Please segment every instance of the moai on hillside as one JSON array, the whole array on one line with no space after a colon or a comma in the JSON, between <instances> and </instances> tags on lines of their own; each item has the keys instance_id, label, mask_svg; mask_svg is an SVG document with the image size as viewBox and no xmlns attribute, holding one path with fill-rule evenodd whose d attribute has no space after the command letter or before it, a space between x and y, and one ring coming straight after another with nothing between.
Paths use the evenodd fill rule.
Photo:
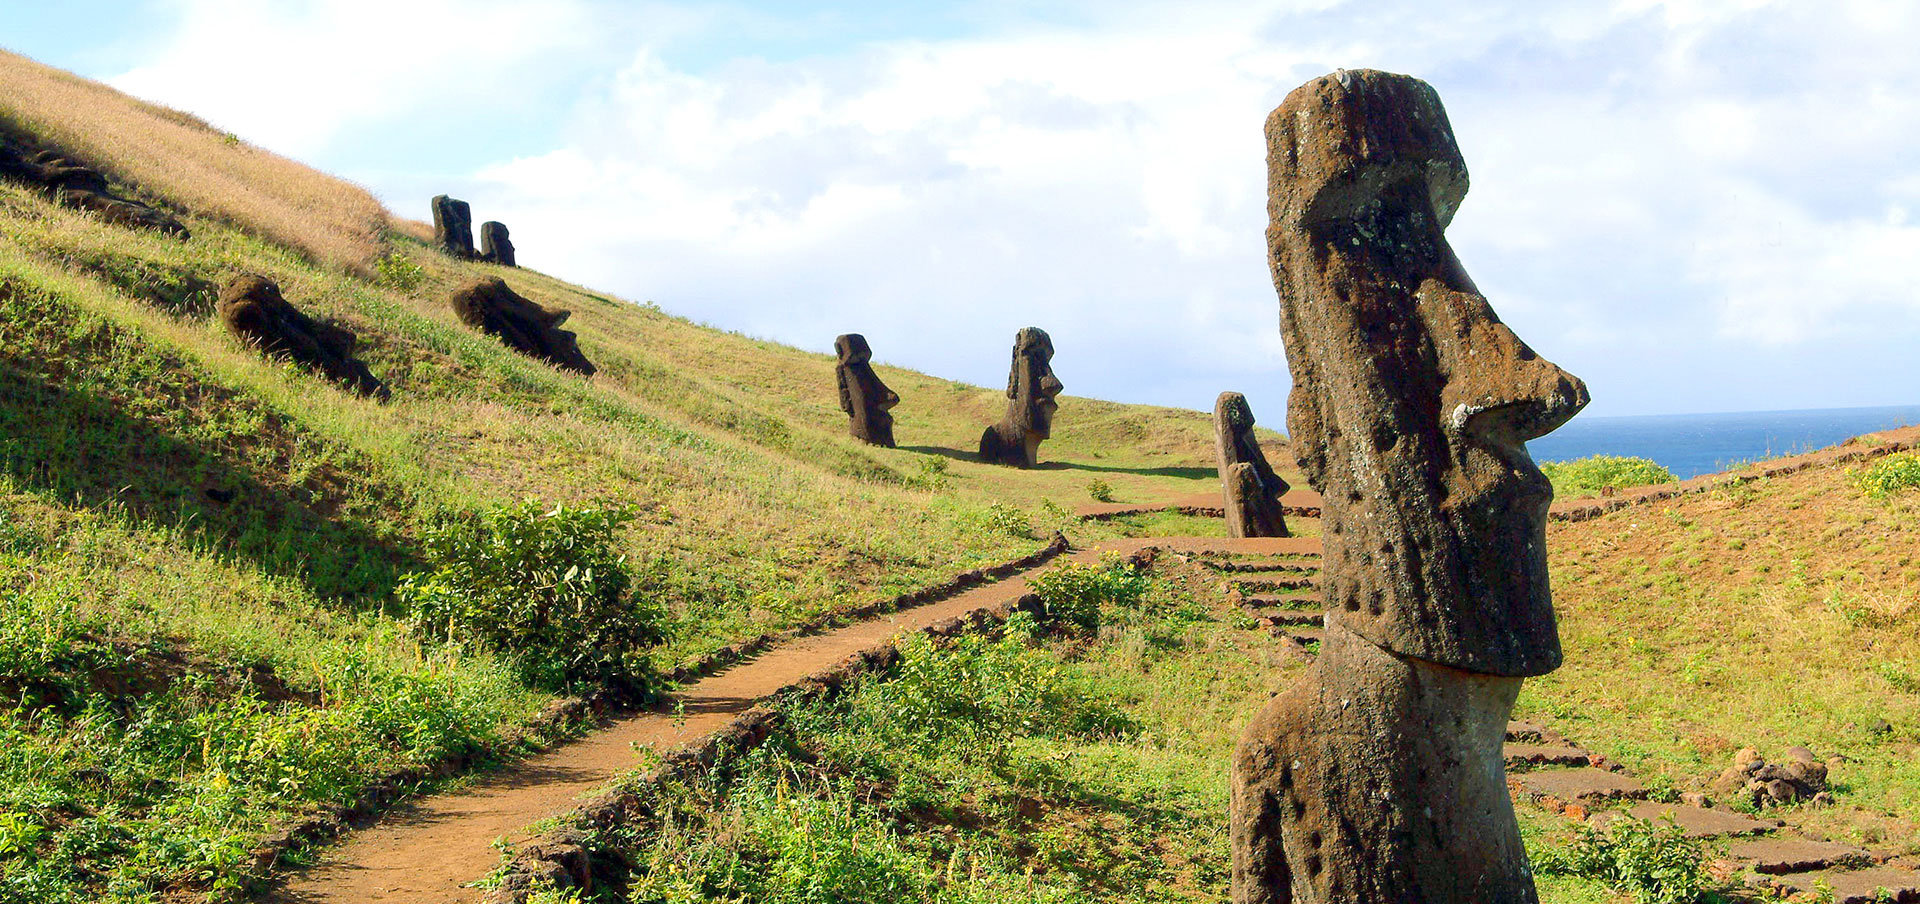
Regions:
<instances>
[{"instance_id":1,"label":"moai on hillside","mask_svg":"<svg viewBox=\"0 0 1920 904\"><path fill-rule=\"evenodd\" d=\"M93 213L105 222L123 227L151 229L181 239L191 239L191 232L173 216L139 201L115 193L104 174L50 148L42 148L29 136L13 138L0 133L0 177L37 186L56 204Z\"/></svg>"},{"instance_id":2,"label":"moai on hillside","mask_svg":"<svg viewBox=\"0 0 1920 904\"><path fill-rule=\"evenodd\" d=\"M838 358L836 371L841 409L850 417L850 435L869 443L894 448L892 408L898 404L900 398L880 380L871 365L872 352L865 338L859 334L847 334L836 337L835 346Z\"/></svg>"},{"instance_id":3,"label":"moai on hillside","mask_svg":"<svg viewBox=\"0 0 1920 904\"><path fill-rule=\"evenodd\" d=\"M435 244L453 257L463 260L475 259L477 255L474 247L470 204L441 194L432 198L432 208Z\"/></svg>"},{"instance_id":4,"label":"moai on hillside","mask_svg":"<svg viewBox=\"0 0 1920 904\"><path fill-rule=\"evenodd\" d=\"M481 243L480 258L484 261L508 267L516 267L515 252L509 237L508 229L502 223L495 221L487 221L481 225Z\"/></svg>"},{"instance_id":5,"label":"moai on hillside","mask_svg":"<svg viewBox=\"0 0 1920 904\"><path fill-rule=\"evenodd\" d=\"M350 330L306 316L286 301L275 283L257 275L240 275L229 280L221 289L215 310L228 330L269 357L290 359L363 396L385 400L391 395L387 387L370 373L366 365L352 356L358 338Z\"/></svg>"},{"instance_id":6,"label":"moai on hillside","mask_svg":"<svg viewBox=\"0 0 1920 904\"><path fill-rule=\"evenodd\" d=\"M1290 486L1272 470L1254 434L1254 417L1244 396L1236 392L1222 392L1215 402L1214 423L1216 429L1218 469L1223 485L1224 507L1229 537L1289 537L1284 519L1281 498Z\"/></svg>"},{"instance_id":7,"label":"moai on hillside","mask_svg":"<svg viewBox=\"0 0 1920 904\"><path fill-rule=\"evenodd\" d=\"M558 327L570 317L570 311L548 309L517 294L499 277L483 277L469 283L452 294L450 304L461 321L495 337L521 353L544 360L559 368L590 376L597 370L580 351L575 334Z\"/></svg>"},{"instance_id":8,"label":"moai on hillside","mask_svg":"<svg viewBox=\"0 0 1920 904\"><path fill-rule=\"evenodd\" d=\"M1030 327L1021 329L1016 337L1007 392L1008 404L1006 417L983 432L978 455L986 462L1029 468L1037 464L1037 451L1041 442L1050 436L1051 421L1058 406L1056 398L1064 389L1049 365L1055 351L1048 334L1037 328Z\"/></svg>"},{"instance_id":9,"label":"moai on hillside","mask_svg":"<svg viewBox=\"0 0 1920 904\"><path fill-rule=\"evenodd\" d=\"M1239 904L1533 904L1538 901L1504 780L1502 735L1522 679L1555 670L1562 660L1548 581L1544 525L1552 491L1523 444L1558 427L1589 401L1585 384L1536 354L1502 324L1466 273L1443 235L1467 189L1467 171L1434 89L1412 77L1359 69L1320 77L1293 91L1267 120L1270 258L1292 379L1288 430L1298 464L1323 499L1323 586L1328 606L1322 651L1308 675L1257 713L1235 750L1231 802L1232 900Z\"/></svg>"}]
</instances>

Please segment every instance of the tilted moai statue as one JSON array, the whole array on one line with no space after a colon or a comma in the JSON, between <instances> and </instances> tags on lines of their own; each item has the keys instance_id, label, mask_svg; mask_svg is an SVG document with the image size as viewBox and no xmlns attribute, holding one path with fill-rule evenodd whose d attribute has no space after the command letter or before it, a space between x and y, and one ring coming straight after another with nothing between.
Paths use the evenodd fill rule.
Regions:
<instances>
[{"instance_id":1,"label":"tilted moai statue","mask_svg":"<svg viewBox=\"0 0 1920 904\"><path fill-rule=\"evenodd\" d=\"M474 247L470 204L442 194L431 199L435 244L449 254L459 259L470 260L477 257Z\"/></svg>"},{"instance_id":2,"label":"tilted moai statue","mask_svg":"<svg viewBox=\"0 0 1920 904\"><path fill-rule=\"evenodd\" d=\"M565 310L550 310L517 294L499 277L483 277L465 285L452 294L450 304L461 321L491 335L524 354L544 360L559 368L590 376L597 370L580 351L575 333L559 328L571 314Z\"/></svg>"},{"instance_id":3,"label":"tilted moai statue","mask_svg":"<svg viewBox=\"0 0 1920 904\"><path fill-rule=\"evenodd\" d=\"M11 136L0 133L0 177L40 187L55 203L71 208L92 212L105 222L125 227L150 229L182 239L191 239L191 232L173 216L137 200L115 193L104 174L51 148L41 148L31 136Z\"/></svg>"},{"instance_id":4,"label":"tilted moai statue","mask_svg":"<svg viewBox=\"0 0 1920 904\"><path fill-rule=\"evenodd\" d=\"M850 418L850 434L871 444L894 447L893 420L889 411L899 403L899 397L880 380L871 365L872 352L865 338L859 334L847 334L836 337L835 344L838 360L836 367L840 405Z\"/></svg>"},{"instance_id":5,"label":"tilted moai statue","mask_svg":"<svg viewBox=\"0 0 1920 904\"><path fill-rule=\"evenodd\" d=\"M1254 435L1254 417L1244 396L1236 392L1222 392L1215 402L1214 423L1216 430L1218 470L1223 484L1224 508L1229 537L1289 537L1284 519L1281 498L1290 486L1272 470Z\"/></svg>"},{"instance_id":6,"label":"tilted moai statue","mask_svg":"<svg viewBox=\"0 0 1920 904\"><path fill-rule=\"evenodd\" d=\"M481 225L481 245L480 258L484 261L510 267L516 267L514 247L510 241L507 227L496 221L487 221Z\"/></svg>"},{"instance_id":7,"label":"tilted moai statue","mask_svg":"<svg viewBox=\"0 0 1920 904\"><path fill-rule=\"evenodd\" d=\"M1007 414L1000 422L987 428L980 441L979 454L984 461L1027 468L1037 465L1037 451L1041 441L1049 437L1053 416L1058 407L1056 398L1064 389L1049 365L1055 351L1048 334L1037 328L1029 327L1021 329L1016 337L1007 392L1008 402Z\"/></svg>"},{"instance_id":8,"label":"tilted moai statue","mask_svg":"<svg viewBox=\"0 0 1920 904\"><path fill-rule=\"evenodd\" d=\"M229 280L221 289L216 308L222 322L233 333L269 357L293 360L364 396L384 400L390 397L390 390L370 372L366 365L352 356L358 339L353 332L337 325L309 317L286 301L275 283L258 275L240 275Z\"/></svg>"},{"instance_id":9,"label":"tilted moai statue","mask_svg":"<svg viewBox=\"0 0 1920 904\"><path fill-rule=\"evenodd\" d=\"M1537 898L1504 781L1503 732L1522 679L1554 670L1562 662L1548 581L1544 525L1552 491L1523 444L1562 425L1589 401L1583 383L1536 354L1503 325L1469 278L1442 234L1467 190L1467 171L1437 93L1416 78L1360 69L1323 76L1293 91L1267 120L1270 257L1293 384L1288 421L1292 449L1309 483L1323 495L1323 585L1328 607L1322 652L1308 675L1257 713L1235 750L1231 804L1232 898L1238 904L1532 904Z\"/></svg>"}]
</instances>

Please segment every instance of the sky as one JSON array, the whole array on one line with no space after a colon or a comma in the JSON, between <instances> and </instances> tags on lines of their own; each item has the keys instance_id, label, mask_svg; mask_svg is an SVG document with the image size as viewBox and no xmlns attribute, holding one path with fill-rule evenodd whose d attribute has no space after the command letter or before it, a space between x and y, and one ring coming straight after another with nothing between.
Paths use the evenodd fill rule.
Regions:
<instances>
[{"instance_id":1,"label":"sky","mask_svg":"<svg viewBox=\"0 0 1920 904\"><path fill-rule=\"evenodd\" d=\"M0 45L198 115L245 139L367 186L398 215L425 220L435 193L469 200L476 219L506 222L523 265L723 328L827 353L839 332L865 333L879 360L987 386L1000 384L1015 332L1036 325L1053 336L1056 372L1072 394L1208 410L1220 390L1243 391L1265 421L1281 426L1288 382L1265 246L1264 117L1297 85L1338 68L1375 68L1421 76L1443 97L1473 182L1448 236L1469 272L1504 320L1537 351L1588 381L1593 416L1919 404L1920 388L1920 4L1899 0L1766 0L1145 2L977 3L716 3L460 0L2 0Z\"/></svg>"}]
</instances>

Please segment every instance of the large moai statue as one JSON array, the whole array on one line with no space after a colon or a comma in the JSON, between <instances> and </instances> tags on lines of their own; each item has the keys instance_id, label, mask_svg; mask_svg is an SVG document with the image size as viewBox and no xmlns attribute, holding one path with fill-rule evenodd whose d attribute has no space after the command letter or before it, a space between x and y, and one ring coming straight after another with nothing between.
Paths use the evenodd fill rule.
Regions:
<instances>
[{"instance_id":1,"label":"large moai statue","mask_svg":"<svg viewBox=\"0 0 1920 904\"><path fill-rule=\"evenodd\" d=\"M1497 316L1469 278L1443 235L1467 189L1467 172L1439 98L1426 82L1362 69L1323 76L1293 91L1267 119L1270 258L1292 379L1288 426L1296 459L1323 500L1323 585L1328 607L1322 651L1309 674L1258 712L1235 750L1231 806L1232 898L1238 904L1532 904L1538 900L1504 781L1503 732L1522 679L1556 669L1562 660L1548 582L1544 524L1552 491L1523 444L1558 427L1588 402L1586 386L1528 348Z\"/></svg>"},{"instance_id":2,"label":"large moai statue","mask_svg":"<svg viewBox=\"0 0 1920 904\"><path fill-rule=\"evenodd\" d=\"M565 310L550 310L516 293L499 277L483 277L467 283L451 295L450 304L459 319L466 324L496 337L504 344L524 354L544 360L561 369L589 376L598 370L580 351L575 333L559 328L571 314Z\"/></svg>"},{"instance_id":3,"label":"large moai statue","mask_svg":"<svg viewBox=\"0 0 1920 904\"><path fill-rule=\"evenodd\" d=\"M474 246L470 204L442 194L431 199L435 244L450 255L462 260L471 260L477 257Z\"/></svg>"},{"instance_id":4,"label":"large moai statue","mask_svg":"<svg viewBox=\"0 0 1920 904\"><path fill-rule=\"evenodd\" d=\"M894 447L892 408L898 404L900 398L880 380L871 365L872 352L864 336L856 333L837 336L835 344L838 359L836 367L840 407L850 417L850 435L875 445Z\"/></svg>"},{"instance_id":5,"label":"large moai statue","mask_svg":"<svg viewBox=\"0 0 1920 904\"><path fill-rule=\"evenodd\" d=\"M979 454L983 461L1028 468L1036 466L1039 443L1050 436L1051 421L1058 406L1056 398L1064 389L1049 365L1055 351L1048 334L1037 328L1029 327L1021 329L1016 337L1007 392L1008 404L1006 416L998 423L987 428L980 441Z\"/></svg>"},{"instance_id":6,"label":"large moai statue","mask_svg":"<svg viewBox=\"0 0 1920 904\"><path fill-rule=\"evenodd\" d=\"M504 224L496 221L487 221L481 225L481 241L480 258L484 261L508 267L516 267L515 250L509 238L509 233Z\"/></svg>"},{"instance_id":7,"label":"large moai statue","mask_svg":"<svg viewBox=\"0 0 1920 904\"><path fill-rule=\"evenodd\" d=\"M221 289L215 310L228 330L269 357L292 360L363 396L385 400L391 393L353 354L358 340L354 333L340 326L306 316L286 301L275 283L261 276L246 274L231 278Z\"/></svg>"},{"instance_id":8,"label":"large moai statue","mask_svg":"<svg viewBox=\"0 0 1920 904\"><path fill-rule=\"evenodd\" d=\"M1270 466L1254 435L1254 417L1244 395L1236 392L1222 392L1215 402L1214 423L1216 430L1218 471L1223 485L1224 508L1229 537L1289 537L1284 519L1281 498L1290 487Z\"/></svg>"}]
</instances>

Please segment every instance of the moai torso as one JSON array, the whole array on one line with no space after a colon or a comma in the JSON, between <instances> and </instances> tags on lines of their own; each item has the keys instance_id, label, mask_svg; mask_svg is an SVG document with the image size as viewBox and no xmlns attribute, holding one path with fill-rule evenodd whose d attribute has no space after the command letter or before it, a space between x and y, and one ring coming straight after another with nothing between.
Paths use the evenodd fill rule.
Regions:
<instances>
[{"instance_id":1,"label":"moai torso","mask_svg":"<svg viewBox=\"0 0 1920 904\"><path fill-rule=\"evenodd\" d=\"M1007 392L1008 403L1005 417L983 433L979 453L984 461L1028 468L1037 465L1037 451L1041 442L1050 436L1051 425L1063 386L1050 368L1054 349L1047 332L1029 326L1020 330L1016 337Z\"/></svg>"},{"instance_id":2,"label":"moai torso","mask_svg":"<svg viewBox=\"0 0 1920 904\"><path fill-rule=\"evenodd\" d=\"M465 202L444 195L434 196L431 202L435 235L435 244L449 254L459 259L468 260L476 257L473 238L470 206Z\"/></svg>"},{"instance_id":3,"label":"moai torso","mask_svg":"<svg viewBox=\"0 0 1920 904\"><path fill-rule=\"evenodd\" d=\"M1326 638L1313 671L1256 716L1236 750L1232 819L1235 901L1241 904L1532 904L1536 897L1503 780L1501 737L1522 677L1550 672L1561 659L1547 579L1544 524L1552 489L1525 452L1524 442L1555 429L1587 403L1585 385L1528 349L1496 316L1449 248L1443 233L1467 190L1466 170L1438 96L1419 79L1362 69L1325 76L1296 89L1268 119L1270 255L1293 386L1287 426L1296 459L1323 501L1323 589L1328 607Z\"/></svg>"},{"instance_id":4,"label":"moai torso","mask_svg":"<svg viewBox=\"0 0 1920 904\"><path fill-rule=\"evenodd\" d=\"M871 365L872 352L861 334L844 334L835 339L837 358L836 371L841 409L848 415L850 434L871 444L894 447L893 419L889 411L899 403L899 397L880 380Z\"/></svg>"},{"instance_id":5,"label":"moai torso","mask_svg":"<svg viewBox=\"0 0 1920 904\"><path fill-rule=\"evenodd\" d=\"M1254 418L1244 395L1234 392L1224 392L1217 398L1214 419L1216 431L1218 469L1223 485L1223 499L1229 537L1288 537L1280 498L1290 488L1272 469L1254 435Z\"/></svg>"}]
</instances>

